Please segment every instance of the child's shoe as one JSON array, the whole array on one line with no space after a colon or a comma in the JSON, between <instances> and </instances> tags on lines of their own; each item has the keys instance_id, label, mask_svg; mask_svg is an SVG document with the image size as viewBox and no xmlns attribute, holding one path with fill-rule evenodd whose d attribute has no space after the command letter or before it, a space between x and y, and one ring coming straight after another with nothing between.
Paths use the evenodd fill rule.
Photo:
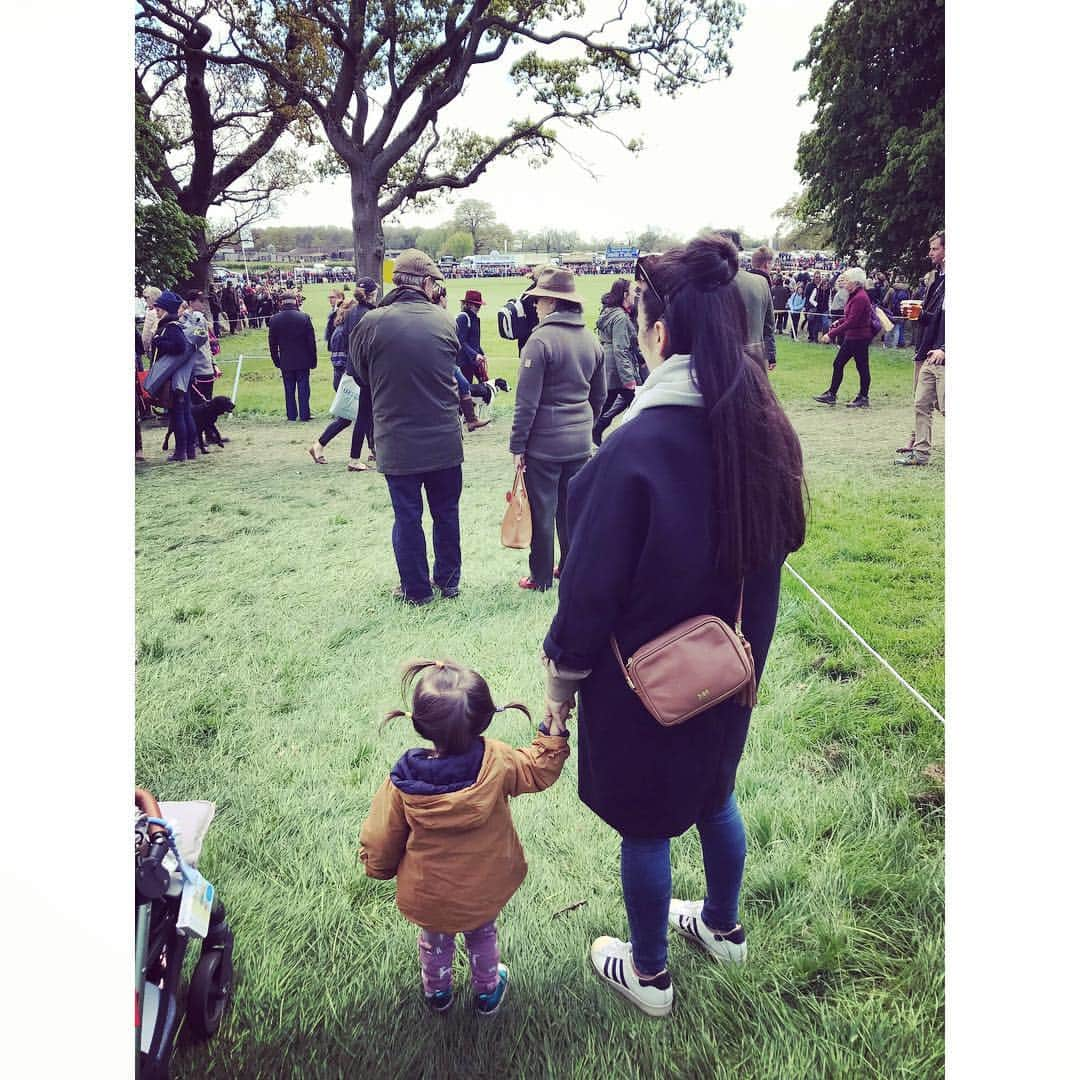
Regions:
<instances>
[{"instance_id":1,"label":"child's shoe","mask_svg":"<svg viewBox=\"0 0 1080 1080\"><path fill-rule=\"evenodd\" d=\"M429 1009L435 1013L440 1015L445 1013L452 1007L454 998L452 990L442 990L429 994L425 994L425 1001Z\"/></svg>"},{"instance_id":2,"label":"child's shoe","mask_svg":"<svg viewBox=\"0 0 1080 1080\"><path fill-rule=\"evenodd\" d=\"M702 918L703 901L683 901L672 898L669 909L669 925L683 936L701 946L712 957L721 963L740 964L746 963L747 949L745 932L740 923L729 931L718 933L706 926Z\"/></svg>"},{"instance_id":3,"label":"child's shoe","mask_svg":"<svg viewBox=\"0 0 1080 1080\"><path fill-rule=\"evenodd\" d=\"M665 1017L671 1013L673 1001L673 990L670 976L666 970L648 980L640 980L633 968L630 943L604 936L595 940L591 946L590 955L594 968L600 977L647 1015L654 1017Z\"/></svg>"},{"instance_id":4,"label":"child's shoe","mask_svg":"<svg viewBox=\"0 0 1080 1080\"><path fill-rule=\"evenodd\" d=\"M500 1007L506 996L509 974L508 967L500 962L497 969L498 975L498 982L495 988L490 992L477 994L475 1001L478 1014L484 1016L494 1015Z\"/></svg>"}]
</instances>

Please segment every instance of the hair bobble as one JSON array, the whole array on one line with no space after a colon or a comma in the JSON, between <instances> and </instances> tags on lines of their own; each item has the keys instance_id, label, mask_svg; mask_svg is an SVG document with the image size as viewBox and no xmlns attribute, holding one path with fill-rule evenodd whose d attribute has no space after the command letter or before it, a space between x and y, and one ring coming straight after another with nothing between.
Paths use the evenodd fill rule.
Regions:
<instances>
[{"instance_id":1,"label":"hair bobble","mask_svg":"<svg viewBox=\"0 0 1080 1080\"><path fill-rule=\"evenodd\" d=\"M494 711L496 713L501 713L505 711L506 706L495 706Z\"/></svg>"}]
</instances>

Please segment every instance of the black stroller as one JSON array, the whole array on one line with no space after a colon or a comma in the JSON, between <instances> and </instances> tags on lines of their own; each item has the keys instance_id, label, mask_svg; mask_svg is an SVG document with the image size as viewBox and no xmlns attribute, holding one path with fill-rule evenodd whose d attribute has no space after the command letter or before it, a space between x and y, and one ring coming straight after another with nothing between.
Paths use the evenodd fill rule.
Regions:
<instances>
[{"instance_id":1,"label":"black stroller","mask_svg":"<svg viewBox=\"0 0 1080 1080\"><path fill-rule=\"evenodd\" d=\"M208 1039L216 1033L231 995L233 935L227 924L224 908L195 866L215 809L211 802L158 803L151 793L137 789L135 829L135 1047L137 1080L167 1080L172 1049L180 1021L180 983L186 949L192 938L202 938L201 951L187 991L186 1016L194 1037Z\"/></svg>"}]
</instances>

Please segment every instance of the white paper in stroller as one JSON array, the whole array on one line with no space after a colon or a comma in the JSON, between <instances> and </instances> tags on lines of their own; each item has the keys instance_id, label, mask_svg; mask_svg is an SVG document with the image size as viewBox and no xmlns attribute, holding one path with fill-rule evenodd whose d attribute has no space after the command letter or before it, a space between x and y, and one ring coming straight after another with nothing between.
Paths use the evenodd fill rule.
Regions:
<instances>
[{"instance_id":1,"label":"white paper in stroller","mask_svg":"<svg viewBox=\"0 0 1080 1080\"><path fill-rule=\"evenodd\" d=\"M216 811L216 805L210 801L164 802L159 803L163 818L173 826L181 856L186 863L193 867L197 865L202 846Z\"/></svg>"}]
</instances>

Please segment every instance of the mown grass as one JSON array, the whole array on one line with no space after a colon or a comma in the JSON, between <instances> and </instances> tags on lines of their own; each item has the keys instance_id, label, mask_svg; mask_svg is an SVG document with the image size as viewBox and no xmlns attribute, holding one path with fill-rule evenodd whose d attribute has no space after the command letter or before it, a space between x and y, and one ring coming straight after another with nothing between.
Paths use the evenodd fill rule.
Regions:
<instances>
[{"instance_id":1,"label":"mown grass","mask_svg":"<svg viewBox=\"0 0 1080 1080\"><path fill-rule=\"evenodd\" d=\"M419 1000L414 930L395 910L392 884L366 880L356 860L356 835L374 790L402 750L418 741L404 721L380 731L379 719L396 701L397 665L411 654L451 655L486 674L497 699L541 700L537 652L556 600L514 588L525 559L496 543L511 463L506 449L511 401L498 399L494 424L466 439L463 597L414 610L394 606L389 501L379 475L346 473L347 433L329 446L330 467L315 467L304 450L321 425L284 423L279 381L244 380L229 446L190 466L144 465L137 479L137 778L164 798L212 798L219 810L201 864L227 905L237 942L236 1000L216 1040L204 1047L180 1040L175 1071L182 1076L511 1076L925 1077L943 1074L943 790L926 768L943 760L942 728L786 574L779 623L737 788L750 842L742 909L752 952L744 971L718 971L679 940L670 948L677 1009L668 1022L650 1022L604 990L587 969L586 946L599 933L624 934L616 836L576 801L574 757L552 790L516 801L513 813L530 862L529 876L500 919L500 941L513 978L507 1008L483 1026L464 1003L443 1020L428 1016ZM939 709L943 708L943 454L923 471L892 467L892 448L910 429L910 354L873 353L872 410L826 409L808 400L824 386L833 350L784 340L774 381L803 439L813 511L809 540L791 563ZM515 346L497 340L490 319L509 288L485 281L485 341L495 372L515 381ZM672 845L676 894L700 896L703 885L697 839L691 833ZM526 743L532 730L522 716L497 715L491 735ZM316 373L316 409L330 401L327 364ZM587 904L555 919L552 913L581 899ZM468 999L463 967L455 980Z\"/></svg>"}]
</instances>

